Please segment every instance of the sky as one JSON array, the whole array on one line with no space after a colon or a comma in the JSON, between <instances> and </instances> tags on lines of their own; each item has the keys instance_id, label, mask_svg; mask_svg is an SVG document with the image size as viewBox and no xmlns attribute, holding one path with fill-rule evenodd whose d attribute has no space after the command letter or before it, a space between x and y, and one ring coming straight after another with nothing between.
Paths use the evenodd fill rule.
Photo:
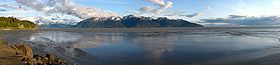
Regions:
<instances>
[{"instance_id":1,"label":"sky","mask_svg":"<svg viewBox=\"0 0 280 65\"><path fill-rule=\"evenodd\" d=\"M237 22L244 21L256 21L255 19L261 22L263 22L266 24L258 24L261 25L269 25L278 23L278 17L280 14L280 0L0 0L0 16L11 16L23 19L34 21L42 21L63 22L68 21L78 22L84 19L92 17L100 17L119 16L123 16L131 14L142 16L157 17L166 17L174 19L182 19L187 20L191 22L198 23L205 25L213 26L220 25L226 26L235 25L233 26L240 25L251 25L252 23L243 24L237 23L232 22L239 21ZM268 21L266 20L262 21L259 19L269 19ZM270 22L273 21L273 23Z\"/></svg>"},{"instance_id":2,"label":"sky","mask_svg":"<svg viewBox=\"0 0 280 65\"><path fill-rule=\"evenodd\" d=\"M229 15L239 15L258 16L265 16L276 15L280 15L280 5L280 1L278 0L164 0L166 1L170 1L174 3L172 7L173 8L168 9L168 11L180 12L182 14L190 14L199 12L203 12L204 14L205 15L201 17L204 18L208 18L223 17ZM100 8L107 11L111 11L119 13L121 15L127 15L132 13L127 13L126 9L127 10L139 10L137 9L143 6L153 6L154 4L144 0L76 0L75 2L82 5L89 6L94 6L98 8ZM206 9L209 8L211 9Z\"/></svg>"}]
</instances>

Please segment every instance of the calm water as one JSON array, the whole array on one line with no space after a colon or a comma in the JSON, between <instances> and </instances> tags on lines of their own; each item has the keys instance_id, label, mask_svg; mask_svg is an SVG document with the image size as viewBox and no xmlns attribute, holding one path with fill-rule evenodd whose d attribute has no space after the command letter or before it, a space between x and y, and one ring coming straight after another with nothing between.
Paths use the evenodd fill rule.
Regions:
<instances>
[{"instance_id":1,"label":"calm water","mask_svg":"<svg viewBox=\"0 0 280 65\"><path fill-rule=\"evenodd\" d=\"M192 28L171 28L167 29L44 29L33 31L0 31L0 38L8 41L12 43L18 43L20 42L29 44L36 48L35 53L38 54L50 53L55 54L67 60L72 63L77 63L83 65L213 65L220 64L237 62L255 59L265 56L277 53L280 51L280 44L279 40L280 34L280 28L213 28Z\"/></svg>"}]
</instances>

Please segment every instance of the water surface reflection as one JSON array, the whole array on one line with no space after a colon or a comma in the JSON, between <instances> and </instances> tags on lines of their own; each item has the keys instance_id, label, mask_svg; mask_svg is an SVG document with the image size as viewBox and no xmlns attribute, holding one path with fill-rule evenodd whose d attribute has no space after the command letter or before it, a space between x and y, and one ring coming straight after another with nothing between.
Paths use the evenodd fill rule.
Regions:
<instances>
[{"instance_id":1,"label":"water surface reflection","mask_svg":"<svg viewBox=\"0 0 280 65\"><path fill-rule=\"evenodd\" d=\"M235 30L204 30L192 32L164 32L160 33L156 32L155 33L135 32L119 32L115 33L93 32L81 30L73 32L65 30L47 30L27 31L23 32L13 31L1 31L1 37L10 40L16 39L30 44L38 50L34 52L38 54L51 53L55 54L74 63L78 63L82 65L187 65L185 64L212 65L218 64L221 62L236 62L240 60L248 60L272 54L278 52L275 50L279 50L279 35L280 33L275 30L265 29L255 30L257 29L249 29L245 30L241 29ZM234 58L239 60L232 59Z\"/></svg>"}]
</instances>

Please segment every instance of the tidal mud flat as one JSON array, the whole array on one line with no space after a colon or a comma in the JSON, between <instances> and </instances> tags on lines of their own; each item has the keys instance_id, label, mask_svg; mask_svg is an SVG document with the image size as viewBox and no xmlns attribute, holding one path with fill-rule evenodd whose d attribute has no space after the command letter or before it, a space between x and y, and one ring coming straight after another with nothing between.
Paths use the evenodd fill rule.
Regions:
<instances>
[{"instance_id":1,"label":"tidal mud flat","mask_svg":"<svg viewBox=\"0 0 280 65\"><path fill-rule=\"evenodd\" d=\"M8 42L1 40L0 41L0 63L3 65L68 65L67 61L65 61L51 54L47 54L43 56L38 55L34 55L33 52L32 48L27 44L19 44L13 45L8 43Z\"/></svg>"},{"instance_id":2,"label":"tidal mud flat","mask_svg":"<svg viewBox=\"0 0 280 65\"><path fill-rule=\"evenodd\" d=\"M33 48L33 53L38 54L45 57L47 53L51 53L66 60L71 62L70 64L76 63L79 65L193 65L218 65L231 64L235 65L252 62L257 59L263 59L257 62L266 61L262 58L279 53L280 46L279 42L280 32L279 34L280 29L276 28L173 28L163 28L161 29L49 29L29 30L31 31L23 30L19 30L1 31L0 36L5 40L13 43L10 44L16 44L21 42L28 43ZM272 56L275 57L277 60L277 56ZM43 50L45 52L39 52ZM250 65L255 65L253 64L247 64Z\"/></svg>"}]
</instances>

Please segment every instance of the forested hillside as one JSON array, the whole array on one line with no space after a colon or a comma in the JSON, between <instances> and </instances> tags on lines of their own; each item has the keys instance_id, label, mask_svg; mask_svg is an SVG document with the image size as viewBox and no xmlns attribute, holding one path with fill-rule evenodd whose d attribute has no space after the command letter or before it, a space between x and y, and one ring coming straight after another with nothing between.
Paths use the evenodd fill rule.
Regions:
<instances>
[{"instance_id":1,"label":"forested hillside","mask_svg":"<svg viewBox=\"0 0 280 65\"><path fill-rule=\"evenodd\" d=\"M19 20L15 18L11 17L0 17L0 28L4 29L2 28L15 29L20 29L35 28L36 26L36 24L30 21L24 20Z\"/></svg>"}]
</instances>

